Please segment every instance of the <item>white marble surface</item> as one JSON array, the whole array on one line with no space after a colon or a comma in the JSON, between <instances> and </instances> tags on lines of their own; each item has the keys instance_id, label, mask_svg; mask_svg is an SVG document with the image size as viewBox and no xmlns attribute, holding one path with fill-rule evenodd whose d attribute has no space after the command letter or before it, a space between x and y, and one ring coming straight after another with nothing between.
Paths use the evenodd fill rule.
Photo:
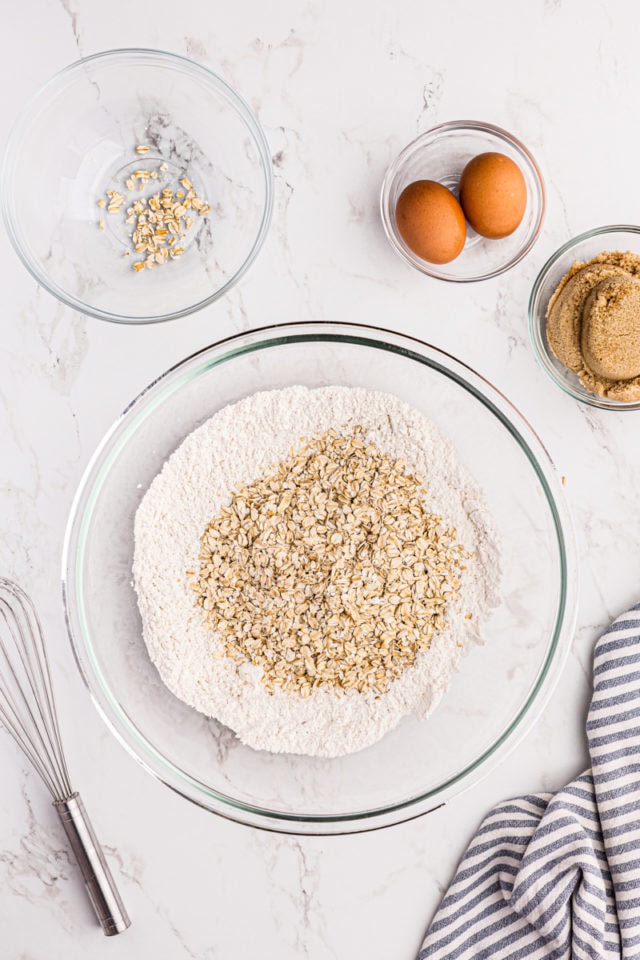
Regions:
<instances>
[{"instance_id":1,"label":"white marble surface","mask_svg":"<svg viewBox=\"0 0 640 960\"><path fill-rule=\"evenodd\" d=\"M516 4L497 2L313 2L238 0L234 3L32 0L12 6L6 21L0 109L0 145L23 99L77 55L136 43L184 53L216 69L245 95L263 123L274 156L277 208L263 254L228 298L186 320L140 329L113 326L72 313L43 292L19 265L3 232L0 238L0 273L3 289L0 349L0 570L20 580L35 595L50 643L70 766L106 847L134 922L127 934L108 942L95 927L59 827L42 789L6 737L0 738L0 957L4 960L159 957L165 960L261 957L278 958L409 960L477 822L493 802L520 791L557 788L587 762L582 730L590 682L590 652L601 626L640 595L640 414L601 413L575 404L545 378L532 355L526 332L526 302L535 273L552 250L572 234L605 223L639 221L637 99L640 77L633 1L553 0ZM145 774L108 733L81 684L64 631L59 578L61 541L73 491L95 443L128 400L155 375L182 356L218 338L251 326L302 319L343 319L378 323L428 339L469 362L506 392L541 434L566 481L578 535L582 580L578 630L563 678L536 729L489 779L446 807L419 821L382 832L343 839L298 839L254 832L192 807ZM548 187L548 213L542 236L527 260L501 279L469 286L445 285L414 273L389 250L377 216L377 195L384 168L406 142L438 121L481 118L508 127L529 145L542 167Z\"/></svg>"}]
</instances>

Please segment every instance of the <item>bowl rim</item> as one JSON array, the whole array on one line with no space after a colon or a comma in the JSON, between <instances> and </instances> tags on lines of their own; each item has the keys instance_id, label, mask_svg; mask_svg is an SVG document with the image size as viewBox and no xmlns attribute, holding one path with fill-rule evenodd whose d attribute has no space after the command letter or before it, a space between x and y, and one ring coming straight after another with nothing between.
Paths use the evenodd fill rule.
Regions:
<instances>
[{"instance_id":1,"label":"bowl rim","mask_svg":"<svg viewBox=\"0 0 640 960\"><path fill-rule=\"evenodd\" d=\"M539 165L528 148L516 137L502 127L486 122L474 120L460 120L441 123L420 134L405 146L390 164L385 172L381 187L379 200L380 214L387 239L397 254L412 267L433 278L454 283L473 283L497 277L519 263L530 251L539 237L546 212L546 188ZM489 272L467 276L455 276L444 273L435 265L416 256L402 241L395 228L390 199L393 181L406 160L419 146L442 133L472 130L490 133L514 147L525 159L529 165L538 189L539 208L533 231L518 252L501 266Z\"/></svg>"},{"instance_id":2,"label":"bowl rim","mask_svg":"<svg viewBox=\"0 0 640 960\"><path fill-rule=\"evenodd\" d=\"M0 201L4 223L11 243L20 261L40 286L68 307L85 315L115 323L133 325L144 325L172 320L195 313L224 296L245 274L262 248L271 222L274 200L273 171L271 153L264 130L245 99L220 75L208 67L180 54L159 49L140 47L126 47L100 51L76 60L55 73L28 98L15 118L10 128L0 170ZM145 61L163 62L206 79L228 102L243 121L257 148L264 185L264 206L256 235L245 258L233 275L211 294L194 304L162 314L151 314L139 317L104 310L75 297L45 275L22 241L19 220L14 211L11 189L20 157L22 136L40 106L65 77L95 61L124 59L137 57Z\"/></svg>"},{"instance_id":3,"label":"bowl rim","mask_svg":"<svg viewBox=\"0 0 640 960\"><path fill-rule=\"evenodd\" d=\"M556 468L535 430L503 393L465 363L418 338L363 324L307 321L282 325L271 325L229 336L189 355L156 378L129 403L107 431L88 462L74 496L67 523L62 554L62 593L67 631L77 666L94 704L107 726L134 759L157 779L197 805L233 821L279 833L322 835L366 832L414 819L435 809L487 776L517 745L536 722L557 683L570 648L577 614L577 568L573 527ZM294 814L270 810L225 796L202 783L162 756L138 729L101 681L87 632L83 630L79 608L81 597L79 547L87 521L87 512L99 494L96 484L102 471L119 452L113 441L126 442L130 416L138 407L145 416L153 410L164 388L176 388L195 375L238 355L269 347L309 341L344 342L387 350L432 367L472 393L497 418L519 444L538 477L552 517L558 547L561 575L560 594L553 635L543 664L524 703L503 732L482 755L442 784L422 794L385 807L343 814Z\"/></svg>"},{"instance_id":4,"label":"bowl rim","mask_svg":"<svg viewBox=\"0 0 640 960\"><path fill-rule=\"evenodd\" d=\"M603 235L626 233L635 234L640 240L640 225L628 224L611 224L587 230L567 240L549 256L539 271L533 284L528 303L528 322L529 336L534 354L540 366L550 379L566 394L582 404L603 410L625 412L640 410L640 401L619 401L599 396L586 390L574 374L575 383L563 379L550 357L550 352L546 335L542 328L543 321L546 317L546 304L543 315L540 302L541 289L551 269L567 254L581 243Z\"/></svg>"}]
</instances>

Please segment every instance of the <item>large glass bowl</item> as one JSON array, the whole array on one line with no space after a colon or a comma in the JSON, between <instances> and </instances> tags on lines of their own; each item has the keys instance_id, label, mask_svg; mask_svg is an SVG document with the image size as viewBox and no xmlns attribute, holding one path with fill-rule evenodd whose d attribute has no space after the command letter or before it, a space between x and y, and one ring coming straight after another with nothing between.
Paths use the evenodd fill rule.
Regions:
<instances>
[{"instance_id":1,"label":"large glass bowl","mask_svg":"<svg viewBox=\"0 0 640 960\"><path fill-rule=\"evenodd\" d=\"M571 528L557 475L539 439L513 406L487 381L454 358L415 339L368 326L304 323L259 330L229 338L188 358L154 381L126 410L101 443L82 480L70 516L63 559L64 599L69 630L77 661L97 707L116 736L151 773L185 797L218 814L259 827L297 833L338 833L374 829L411 818L433 809L489 772L534 723L558 678L572 637L576 597L576 568ZM419 409L453 442L462 461L484 492L502 542L504 571L500 604L484 627L485 645L470 650L437 711L426 721L408 718L376 744L351 756L327 759L257 752L241 744L232 732L183 704L165 688L146 652L132 579L134 513L151 481L184 437L220 408L257 391L295 385L338 384L390 392Z\"/></svg>"},{"instance_id":2,"label":"large glass bowl","mask_svg":"<svg viewBox=\"0 0 640 960\"><path fill-rule=\"evenodd\" d=\"M636 225L609 225L590 230L571 239L553 253L539 272L532 289L528 309L529 333L535 355L542 368L556 385L576 400L603 410L625 411L640 410L640 401L622 401L600 396L590 391L582 384L577 375L568 369L552 352L547 335L547 311L550 299L564 276L576 262L585 263L602 252L629 251L640 256L640 227Z\"/></svg>"},{"instance_id":3,"label":"large glass bowl","mask_svg":"<svg viewBox=\"0 0 640 960\"><path fill-rule=\"evenodd\" d=\"M127 49L103 52L76 62L57 74L26 104L10 135L2 172L2 210L11 242L23 263L41 285L73 309L109 321L146 323L184 316L211 303L232 287L253 262L266 236L272 210L272 173L270 152L262 130L244 100L213 72L183 57L154 50ZM131 264L142 256L132 252L125 212L110 214L96 205L109 189L125 195L124 211L138 197L150 198L159 186L178 190L183 177L191 179L196 192L212 206L207 216L195 216L195 224L182 243L184 255L163 265L136 274ZM149 181L143 191L127 192L126 181L138 170L154 171L161 178ZM138 155L134 149L140 145L150 146L148 154Z\"/></svg>"}]
</instances>

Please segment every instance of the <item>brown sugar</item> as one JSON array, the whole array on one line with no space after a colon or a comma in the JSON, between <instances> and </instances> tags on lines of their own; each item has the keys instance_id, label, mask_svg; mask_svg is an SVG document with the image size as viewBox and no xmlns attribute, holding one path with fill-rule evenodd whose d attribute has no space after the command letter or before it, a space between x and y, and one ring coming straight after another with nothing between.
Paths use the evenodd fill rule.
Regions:
<instances>
[{"instance_id":1,"label":"brown sugar","mask_svg":"<svg viewBox=\"0 0 640 960\"><path fill-rule=\"evenodd\" d=\"M547 337L552 352L570 370L576 374L587 389L601 396L621 401L640 401L640 256L632 252L602 252L588 262L576 262L562 279L550 300L547 310Z\"/></svg>"}]
</instances>

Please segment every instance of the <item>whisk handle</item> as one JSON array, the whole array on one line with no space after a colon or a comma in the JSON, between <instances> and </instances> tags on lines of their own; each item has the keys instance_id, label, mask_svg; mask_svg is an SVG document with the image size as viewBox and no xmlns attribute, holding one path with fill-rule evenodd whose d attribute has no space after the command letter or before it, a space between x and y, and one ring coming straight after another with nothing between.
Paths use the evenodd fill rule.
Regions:
<instances>
[{"instance_id":1,"label":"whisk handle","mask_svg":"<svg viewBox=\"0 0 640 960\"><path fill-rule=\"evenodd\" d=\"M102 849L98 841L79 794L75 792L70 798L53 802L56 809L84 879L87 890L96 914L105 935L112 936L125 931L130 924L130 920L111 874Z\"/></svg>"}]
</instances>

